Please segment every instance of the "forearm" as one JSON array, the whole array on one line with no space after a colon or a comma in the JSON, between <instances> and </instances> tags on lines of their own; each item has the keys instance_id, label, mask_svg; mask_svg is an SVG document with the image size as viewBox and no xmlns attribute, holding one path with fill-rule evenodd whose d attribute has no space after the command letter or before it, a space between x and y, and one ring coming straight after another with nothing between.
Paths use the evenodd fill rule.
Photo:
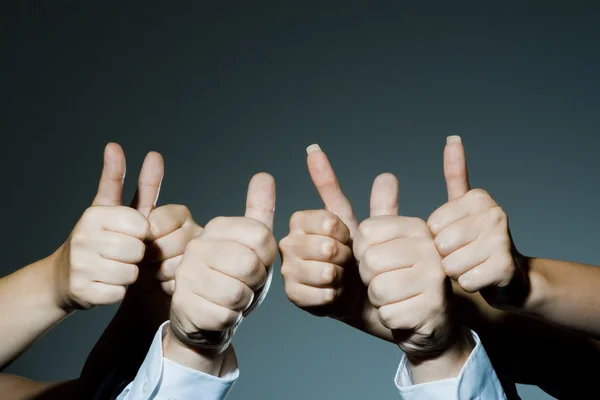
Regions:
<instances>
[{"instance_id":1,"label":"forearm","mask_svg":"<svg viewBox=\"0 0 600 400\"><path fill-rule=\"evenodd\" d=\"M55 400L69 398L80 398L78 390L78 383L76 380L70 381L47 383L48 382L37 382L19 376L6 374L0 374L0 390L3 400Z\"/></svg>"},{"instance_id":2,"label":"forearm","mask_svg":"<svg viewBox=\"0 0 600 400\"><path fill-rule=\"evenodd\" d=\"M55 280L54 265L57 256L54 254L49 257L27 266L0 280L0 314L2 321L0 328L0 370L4 369L33 343L45 333L67 316L69 312L59 306L54 284Z\"/></svg>"},{"instance_id":3,"label":"forearm","mask_svg":"<svg viewBox=\"0 0 600 400\"><path fill-rule=\"evenodd\" d=\"M458 284L453 283L457 312L457 316L464 325L478 333L496 371L513 379L515 383L534 385L538 386L551 395L558 398L585 398L585 393L595 390L595 383L594 371L586 366L600 363L600 342L584 335L549 324L541 320L493 308L477 293L470 294L463 291ZM568 368L557 368L556 365L568 365ZM579 382L577 386L568 382Z\"/></svg>"},{"instance_id":4,"label":"forearm","mask_svg":"<svg viewBox=\"0 0 600 400\"><path fill-rule=\"evenodd\" d=\"M530 294L522 307L513 311L520 314L533 317L564 328L580 332L600 339L600 297L598 293L600 286L600 268L577 263L536 258L528 258L527 267L530 280Z\"/></svg>"}]
</instances>

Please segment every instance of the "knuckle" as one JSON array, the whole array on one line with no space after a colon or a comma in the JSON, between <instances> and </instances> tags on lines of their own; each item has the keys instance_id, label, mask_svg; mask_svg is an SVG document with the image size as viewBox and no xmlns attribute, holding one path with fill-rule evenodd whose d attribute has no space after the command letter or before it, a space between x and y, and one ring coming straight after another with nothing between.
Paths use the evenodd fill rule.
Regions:
<instances>
[{"instance_id":1,"label":"knuckle","mask_svg":"<svg viewBox=\"0 0 600 400\"><path fill-rule=\"evenodd\" d=\"M189 216L192 214L191 213L188 207L184 205L178 204L171 204L173 205L169 205L172 209L173 213L181 215Z\"/></svg>"},{"instance_id":2,"label":"knuckle","mask_svg":"<svg viewBox=\"0 0 600 400\"><path fill-rule=\"evenodd\" d=\"M427 222L420 218L414 217L409 217L410 219L409 220L412 226L414 226L414 230L412 234L412 236L423 237L429 237L430 235L430 231Z\"/></svg>"},{"instance_id":3,"label":"knuckle","mask_svg":"<svg viewBox=\"0 0 600 400\"><path fill-rule=\"evenodd\" d=\"M164 292L168 295L173 296L173 295L175 291L175 280L168 280L170 281L162 282L161 283L161 287Z\"/></svg>"},{"instance_id":4,"label":"knuckle","mask_svg":"<svg viewBox=\"0 0 600 400\"><path fill-rule=\"evenodd\" d=\"M382 306L377 311L378 317L381 323L386 327L390 329L395 329L400 327L398 319L391 307L387 306Z\"/></svg>"},{"instance_id":5,"label":"knuckle","mask_svg":"<svg viewBox=\"0 0 600 400\"><path fill-rule=\"evenodd\" d=\"M88 267L88 263L82 261L77 255L72 253L70 263L70 269L72 274L71 276L75 275L76 276L80 273L84 272Z\"/></svg>"},{"instance_id":6,"label":"knuckle","mask_svg":"<svg viewBox=\"0 0 600 400\"><path fill-rule=\"evenodd\" d=\"M290 218L289 228L292 230L296 227L300 225L302 221L305 217L306 213L305 211L295 211Z\"/></svg>"},{"instance_id":7,"label":"knuckle","mask_svg":"<svg viewBox=\"0 0 600 400\"><path fill-rule=\"evenodd\" d=\"M144 257L146 249L146 245L140 240L135 241L135 246L136 262L137 262L141 261Z\"/></svg>"},{"instance_id":8,"label":"knuckle","mask_svg":"<svg viewBox=\"0 0 600 400\"><path fill-rule=\"evenodd\" d=\"M174 279L176 269L178 265L177 259L172 259L166 260L160 263L160 267L158 275L160 281L170 280Z\"/></svg>"},{"instance_id":9,"label":"knuckle","mask_svg":"<svg viewBox=\"0 0 600 400\"><path fill-rule=\"evenodd\" d=\"M234 309L239 310L246 308L249 304L251 300L252 295L251 290L241 283L233 285L227 292L226 300L229 305Z\"/></svg>"},{"instance_id":10,"label":"knuckle","mask_svg":"<svg viewBox=\"0 0 600 400\"><path fill-rule=\"evenodd\" d=\"M71 246L71 251L73 247L86 247L90 242L91 241L89 236L82 230L76 230L71 236L70 242Z\"/></svg>"},{"instance_id":11,"label":"knuckle","mask_svg":"<svg viewBox=\"0 0 600 400\"><path fill-rule=\"evenodd\" d=\"M491 197L488 192L482 189L478 188L469 191L468 196L474 199L486 199Z\"/></svg>"},{"instance_id":12,"label":"knuckle","mask_svg":"<svg viewBox=\"0 0 600 400\"><path fill-rule=\"evenodd\" d=\"M473 278L473 274L476 273L476 270L471 270L470 273L465 273L458 277L457 281L460 286L465 292L470 293L474 293L480 289L480 286L476 279Z\"/></svg>"},{"instance_id":13,"label":"knuckle","mask_svg":"<svg viewBox=\"0 0 600 400\"><path fill-rule=\"evenodd\" d=\"M272 235L270 229L265 225L257 221L256 220L254 238L258 246L264 246L268 245L271 239Z\"/></svg>"},{"instance_id":14,"label":"knuckle","mask_svg":"<svg viewBox=\"0 0 600 400\"><path fill-rule=\"evenodd\" d=\"M297 306L301 307L305 303L310 301L310 299L303 298L300 292L300 284L294 281L290 280L284 280L284 290L287 297L291 302Z\"/></svg>"},{"instance_id":15,"label":"knuckle","mask_svg":"<svg viewBox=\"0 0 600 400\"><path fill-rule=\"evenodd\" d=\"M259 259L256 253L252 252L247 255L243 256L240 262L240 265L242 269L242 275L245 277L257 277L260 273L261 267Z\"/></svg>"},{"instance_id":16,"label":"knuckle","mask_svg":"<svg viewBox=\"0 0 600 400\"><path fill-rule=\"evenodd\" d=\"M102 211L102 207L98 206L92 206L94 207L89 207L83 212L81 220L83 221L90 222L94 222L98 220L101 216Z\"/></svg>"},{"instance_id":17,"label":"knuckle","mask_svg":"<svg viewBox=\"0 0 600 400\"><path fill-rule=\"evenodd\" d=\"M380 268L378 260L379 258L377 254L377 250L371 247L364 252L361 261L360 266L368 275L375 276L379 273Z\"/></svg>"},{"instance_id":18,"label":"knuckle","mask_svg":"<svg viewBox=\"0 0 600 400\"><path fill-rule=\"evenodd\" d=\"M290 252L293 247L293 244L294 238L292 235L288 235L281 239L279 243L279 248L282 252L286 254Z\"/></svg>"},{"instance_id":19,"label":"knuckle","mask_svg":"<svg viewBox=\"0 0 600 400\"><path fill-rule=\"evenodd\" d=\"M131 264L130 263L128 269L126 273L126 277L127 281L126 284L130 284L136 281L139 275L139 269L137 265Z\"/></svg>"},{"instance_id":20,"label":"knuckle","mask_svg":"<svg viewBox=\"0 0 600 400\"><path fill-rule=\"evenodd\" d=\"M205 226L205 230L208 231L209 231L223 224L227 218L227 217L218 216L210 220Z\"/></svg>"},{"instance_id":21,"label":"knuckle","mask_svg":"<svg viewBox=\"0 0 600 400\"><path fill-rule=\"evenodd\" d=\"M339 221L332 215L325 215L322 222L322 226L323 234L327 236L331 236L335 234L335 233L339 228Z\"/></svg>"},{"instance_id":22,"label":"knuckle","mask_svg":"<svg viewBox=\"0 0 600 400\"><path fill-rule=\"evenodd\" d=\"M69 278L69 282L68 283L71 293L77 296L81 296L82 294L86 293L87 285L87 281L83 278L71 275Z\"/></svg>"},{"instance_id":23,"label":"knuckle","mask_svg":"<svg viewBox=\"0 0 600 400\"><path fill-rule=\"evenodd\" d=\"M479 288L475 282L471 279L468 279L464 276L466 275L462 275L458 277L458 282L461 287L465 292L470 293L475 293Z\"/></svg>"},{"instance_id":24,"label":"knuckle","mask_svg":"<svg viewBox=\"0 0 600 400\"><path fill-rule=\"evenodd\" d=\"M285 280L289 279L291 276L290 272L294 269L290 266L290 262L284 260L281 265L280 270L280 272L282 276L284 279Z\"/></svg>"},{"instance_id":25,"label":"knuckle","mask_svg":"<svg viewBox=\"0 0 600 400\"><path fill-rule=\"evenodd\" d=\"M331 239L328 239L323 242L321 246L321 254L324 260L330 261L334 259L337 255L338 253L338 249L336 243L336 242Z\"/></svg>"},{"instance_id":26,"label":"knuckle","mask_svg":"<svg viewBox=\"0 0 600 400\"><path fill-rule=\"evenodd\" d=\"M330 285L337 281L338 275L338 273L334 265L329 265L324 268L321 272L321 283L326 285Z\"/></svg>"},{"instance_id":27,"label":"knuckle","mask_svg":"<svg viewBox=\"0 0 600 400\"><path fill-rule=\"evenodd\" d=\"M376 276L370 283L368 287L368 294L369 298L374 305L383 305L385 301L384 302L385 296L387 289L387 285L384 279L379 279L378 280Z\"/></svg>"},{"instance_id":28,"label":"knuckle","mask_svg":"<svg viewBox=\"0 0 600 400\"><path fill-rule=\"evenodd\" d=\"M222 312L218 312L216 316L215 315L215 320L217 324L217 330L223 330L231 327L236 324L241 317L241 312L225 309L223 309Z\"/></svg>"},{"instance_id":29,"label":"knuckle","mask_svg":"<svg viewBox=\"0 0 600 400\"><path fill-rule=\"evenodd\" d=\"M185 247L184 254L189 253L193 254L197 252L201 252L203 247L203 241L201 237L199 237L191 240L187 243Z\"/></svg>"},{"instance_id":30,"label":"knuckle","mask_svg":"<svg viewBox=\"0 0 600 400\"><path fill-rule=\"evenodd\" d=\"M454 280L458 280L460 276L460 274L450 265L443 260L442 263L442 270L447 277L449 277Z\"/></svg>"},{"instance_id":31,"label":"knuckle","mask_svg":"<svg viewBox=\"0 0 600 400\"><path fill-rule=\"evenodd\" d=\"M358 232L359 232L361 236L366 237L370 236L372 233L374 229L375 221L371 218L369 218L360 223L358 227Z\"/></svg>"},{"instance_id":32,"label":"knuckle","mask_svg":"<svg viewBox=\"0 0 600 400\"><path fill-rule=\"evenodd\" d=\"M506 212L499 206L495 206L491 208L490 208L488 212L488 216L490 220L493 224L502 224L506 223L508 218Z\"/></svg>"},{"instance_id":33,"label":"knuckle","mask_svg":"<svg viewBox=\"0 0 600 400\"><path fill-rule=\"evenodd\" d=\"M112 297L109 301L111 302L109 303L115 303L123 300L125 296L126 292L126 288L123 286L119 286L114 289L114 291Z\"/></svg>"},{"instance_id":34,"label":"knuckle","mask_svg":"<svg viewBox=\"0 0 600 400\"><path fill-rule=\"evenodd\" d=\"M327 288L322 290L322 302L326 304L332 303L336 298L337 296L337 292L335 289L331 288Z\"/></svg>"}]
</instances>

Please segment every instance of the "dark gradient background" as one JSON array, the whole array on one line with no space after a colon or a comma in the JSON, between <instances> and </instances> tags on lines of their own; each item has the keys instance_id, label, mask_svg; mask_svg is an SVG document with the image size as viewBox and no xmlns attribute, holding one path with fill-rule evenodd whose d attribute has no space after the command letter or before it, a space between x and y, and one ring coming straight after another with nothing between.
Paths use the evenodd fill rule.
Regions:
<instances>
[{"instance_id":1,"label":"dark gradient background","mask_svg":"<svg viewBox=\"0 0 600 400\"><path fill-rule=\"evenodd\" d=\"M599 264L597 228L600 217L598 210L600 98L600 54L598 50L600 3L591 1L557 2L510 1L500 2L341 2L230 2L220 6L203 2L16 2L0 6L0 73L2 154L2 226L0 238L5 253L0 268L2 275L47 255L60 245L95 194L105 142L121 142L128 158L127 194L131 196L141 161L148 150L161 151L166 161L166 174L160 202L187 204L201 225L216 215L242 215L247 182L254 172L269 171L277 180L276 238L285 236L289 217L296 210L322 207L305 169L305 146L317 142L328 152L345 190L361 219L367 216L370 185L375 175L387 171L397 174L401 183L401 213L425 218L446 200L441 164L446 134L460 134L465 141L473 185L489 190L510 215L512 231L520 249L527 254ZM245 322L234 340L241 366L241 376L230 399L357 399L398 397L392 381L401 353L394 347L333 321L311 317L286 300L277 262L273 287L263 306ZM8 370L36 379L58 380L77 376L87 355L115 310L113 306L76 314L48 334ZM535 387L519 387L524 399L549 399Z\"/></svg>"}]
</instances>

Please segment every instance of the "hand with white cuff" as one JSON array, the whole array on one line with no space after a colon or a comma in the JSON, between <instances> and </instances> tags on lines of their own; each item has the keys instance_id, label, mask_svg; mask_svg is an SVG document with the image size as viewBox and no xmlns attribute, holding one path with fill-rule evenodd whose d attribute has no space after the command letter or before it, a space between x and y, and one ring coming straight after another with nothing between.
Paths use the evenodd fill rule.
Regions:
<instances>
[{"instance_id":1,"label":"hand with white cuff","mask_svg":"<svg viewBox=\"0 0 600 400\"><path fill-rule=\"evenodd\" d=\"M232 337L243 318L259 305L268 290L271 274L270 268L277 255L277 245L272 233L275 199L275 183L270 175L262 173L254 176L249 185L245 217L218 217L210 221L199 236L189 242L180 264L175 271L175 286L171 306L170 327L163 344L165 357L185 366L218 376L226 355L232 351L230 344Z\"/></svg>"},{"instance_id":2,"label":"hand with white cuff","mask_svg":"<svg viewBox=\"0 0 600 400\"><path fill-rule=\"evenodd\" d=\"M353 252L358 261L360 277L367 288L368 300L377 311L377 315L382 325L391 330L396 343L406 354L412 373L414 384L456 377L475 346L470 333L454 321L452 313L452 295L450 283L441 267L441 259L434 245L432 236L425 222L418 218L398 216L398 181L392 174L382 174L374 181L371 199L371 217L360 224L354 241Z\"/></svg>"}]
</instances>

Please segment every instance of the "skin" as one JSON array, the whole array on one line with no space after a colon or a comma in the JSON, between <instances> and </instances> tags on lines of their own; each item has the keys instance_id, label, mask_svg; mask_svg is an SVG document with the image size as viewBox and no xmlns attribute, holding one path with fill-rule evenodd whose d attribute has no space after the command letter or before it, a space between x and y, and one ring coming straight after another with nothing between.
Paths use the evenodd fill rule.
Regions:
<instances>
[{"instance_id":1,"label":"skin","mask_svg":"<svg viewBox=\"0 0 600 400\"><path fill-rule=\"evenodd\" d=\"M55 253L0 280L0 306L4 315L10 315L10 324L2 324L5 340L0 348L0 361L3 369L42 335L63 319L77 310L84 310L97 306L116 303L123 299L126 285L136 282L139 272L137 264L144 258L145 246L143 241L147 235L150 227L147 217L156 202L163 172L163 160L159 153L150 152L143 163L138 182L138 188L130 207L122 206L122 190L125 173L125 159L121 146L110 142L105 148L104 165L97 192L91 206L85 211L68 238ZM72 390L78 385L71 383L52 384L32 383L26 379L3 374L1 383L13 389L2 391L8 396L11 390L26 390L30 382L34 391L41 391L46 385L53 390ZM19 335L9 334L18 331ZM30 287L37 287L31 292Z\"/></svg>"},{"instance_id":2,"label":"skin","mask_svg":"<svg viewBox=\"0 0 600 400\"><path fill-rule=\"evenodd\" d=\"M273 178L267 174L258 174L250 181L245 217L225 218L220 216L208 223L204 229L197 224L186 207L174 205L160 207L151 212L149 218L151 225L146 259L137 282L129 288L124 302L88 358L81 378L89 393L94 393L108 374L118 365L120 380L129 382L133 379L146 354L158 327L165 321L171 319L182 332L193 334L195 329L228 329L231 323L225 319L231 314L240 314L240 304L231 305L232 309L227 308L227 293L232 290L234 300L241 286L266 291L265 283L274 257L272 230L275 200L275 188ZM236 362L233 347L227 346L216 352L203 351L180 341L172 335L171 326L163 341L163 356L180 364L217 376L225 374L224 365L234 366ZM253 271L229 256L234 254L241 255L242 259L255 259L258 253L263 257L263 265ZM207 279L223 283L219 288L204 284ZM183 279L188 283L178 287L174 283ZM214 321L221 321L223 325L214 327ZM183 274L185 278L176 279L177 274Z\"/></svg>"},{"instance_id":3,"label":"skin","mask_svg":"<svg viewBox=\"0 0 600 400\"><path fill-rule=\"evenodd\" d=\"M501 310L507 310L541 319L561 327L577 331L596 338L600 338L600 318L593 318L594 314L600 316L600 299L597 295L597 289L600 285L600 268L576 263L523 256L518 252L510 234L507 214L494 200L490 194L481 189L470 189L464 148L459 137L451 137L445 149L445 171L449 201L429 216L428 225L435 236L436 247L443 258L442 264L447 275L458 283L465 292L472 293L479 292L490 305Z\"/></svg>"},{"instance_id":4,"label":"skin","mask_svg":"<svg viewBox=\"0 0 600 400\"><path fill-rule=\"evenodd\" d=\"M287 297L296 305L316 315L326 315L344 322L367 333L395 343L407 353L415 382L420 383L456 376L474 347L463 328L452 323L450 316L448 281L441 267L441 259L434 246L433 239L425 222L418 219L398 216L398 182L392 174L383 174L375 180L371 196L371 218L358 225L350 203L343 193L326 156L319 148L309 148L307 161L311 176L327 210L297 211L290 220L290 234L281 241L282 269Z\"/></svg>"},{"instance_id":5,"label":"skin","mask_svg":"<svg viewBox=\"0 0 600 400\"><path fill-rule=\"evenodd\" d=\"M169 330L164 342L165 357L183 365L219 376L227 357L232 357L233 349L228 342L218 349L208 352L196 346L192 338L203 331L220 332L233 328L246 316L245 311L249 310L260 290L268 288L269 271L277 255L277 245L272 233L275 202L275 182L269 174L263 173L254 176L249 184L245 217L218 217L210 221L199 236L189 242L180 264L175 271L175 287L171 307Z\"/></svg>"},{"instance_id":6,"label":"skin","mask_svg":"<svg viewBox=\"0 0 600 400\"><path fill-rule=\"evenodd\" d=\"M153 338L160 325L169 318L171 298L174 288L175 269L179 265L189 241L201 233L202 229L193 219L187 207L180 205L165 205L152 210L148 218L150 225L145 259L141 265L139 278L128 290L125 298L115 316L106 329L88 357L80 377L89 395L96 392L103 381L114 370L115 366L119 366L119 377L124 381L132 381L146 355Z\"/></svg>"},{"instance_id":7,"label":"skin","mask_svg":"<svg viewBox=\"0 0 600 400\"><path fill-rule=\"evenodd\" d=\"M441 267L441 258L435 248L431 234L423 220L398 215L398 181L392 174L383 174L375 179L371 197L371 217L360 224L353 245L353 252L358 262L360 278L367 288L368 300L376 310L380 322L391 331L396 344L406 353L414 384L441 380L457 376L473 348L474 344L467 331L454 322L451 311L452 298L447 279Z\"/></svg>"},{"instance_id":8,"label":"skin","mask_svg":"<svg viewBox=\"0 0 600 400\"><path fill-rule=\"evenodd\" d=\"M217 376L222 375L225 363L231 368L236 362L233 348L228 345L218 352L206 352L177 340L172 333L173 326L178 327L186 334L193 334L198 329L228 329L233 321L230 317L235 314L237 321L242 313L247 310L257 291L266 293L270 276L268 272L276 256L276 243L272 235L275 194L274 180L269 174L257 174L250 182L247 200L246 216L241 218L216 218L203 229L193 221L188 209L184 206L170 205L154 208L162 177L162 158L159 172L156 167L150 179L140 180L140 187L132 205L148 215L143 256L134 260L128 252L123 258L139 267L139 278L130 287L119 311L89 357L80 379L57 383L42 383L11 375L0 375L0 384L6 395L15 398L62 398L66 396L91 396L110 372L118 365L120 376L132 379L144 356L159 324L171 317L173 321L163 342L163 352L165 357L183 365ZM118 206L124 170L124 158L115 157L115 146L109 145L98 197L103 200L96 204ZM88 308L97 304L80 298L77 291L73 296L59 296L63 303L82 308ZM186 284L176 285L176 270L183 274ZM218 282L218 286L207 285L207 281ZM83 233L91 230L82 228ZM149 169L145 163L144 172ZM253 291L250 296L246 289ZM123 246L130 253L130 248Z\"/></svg>"},{"instance_id":9,"label":"skin","mask_svg":"<svg viewBox=\"0 0 600 400\"><path fill-rule=\"evenodd\" d=\"M457 281L452 281L456 316L461 324L474 330L478 333L497 372L509 377L517 383L537 385L552 396L563 399L578 399L595 390L595 375L586 365L598 363L600 356L600 345L596 340L568 329L563 329L540 319L493 307L478 292L470 293L463 290ZM321 152L313 152L307 157L308 169L314 184L325 203L327 209L303 211L294 214L290 221L290 233L280 243L282 258L282 271L288 296L299 307L317 316L328 316L394 344L393 334L379 322L376 311L369 302L365 302L364 285L359 285L359 276L355 263L350 259L347 263L337 264L326 261L329 279L325 284L320 282L320 273L313 268L305 268L303 260L308 257L306 246L316 240L307 237L314 235L332 239L339 254L351 248L352 234L358 227L349 200L343 196L335 196L340 190L339 183L325 155ZM466 174L458 176L451 160L456 155L445 149L444 174L451 191L456 179L464 181ZM577 273L570 276L561 276L565 282L578 282L580 287L589 288L588 304L593 307L593 279L584 282L583 274ZM305 219L312 221L307 228L300 224L302 214L307 214ZM318 256L326 259L330 257L331 251L322 250ZM573 288L573 298L584 299ZM310 296L317 299L312 303L304 300ZM559 279L550 272L546 271L550 279ZM305 277L307 284L299 280L299 275ZM568 365L570 368L557 368L556 365ZM352 293L353 297L344 294Z\"/></svg>"}]
</instances>

